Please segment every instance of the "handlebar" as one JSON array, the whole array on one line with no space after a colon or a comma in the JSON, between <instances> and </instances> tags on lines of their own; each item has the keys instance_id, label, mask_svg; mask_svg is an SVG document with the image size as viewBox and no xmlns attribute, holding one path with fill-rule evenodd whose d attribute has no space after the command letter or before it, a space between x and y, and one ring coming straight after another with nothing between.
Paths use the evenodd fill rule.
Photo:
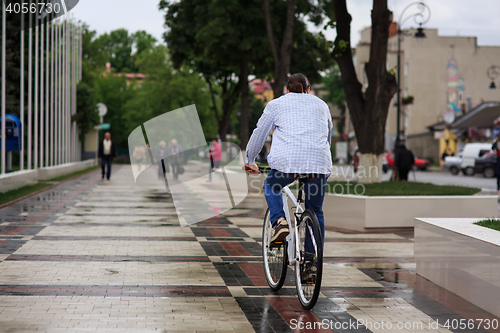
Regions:
<instances>
[{"instance_id":1,"label":"handlebar","mask_svg":"<svg viewBox=\"0 0 500 333\"><path fill-rule=\"evenodd\" d=\"M260 169L257 171L256 171L245 166L244 169L247 173L257 174L258 173L267 173L271 171L271 167L265 166L261 166L257 167Z\"/></svg>"}]
</instances>

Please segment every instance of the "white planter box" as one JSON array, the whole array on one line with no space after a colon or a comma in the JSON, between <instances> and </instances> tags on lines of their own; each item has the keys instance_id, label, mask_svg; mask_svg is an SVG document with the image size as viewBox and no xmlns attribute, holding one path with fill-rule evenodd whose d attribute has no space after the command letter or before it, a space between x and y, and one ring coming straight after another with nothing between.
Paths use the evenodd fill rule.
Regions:
<instances>
[{"instance_id":1,"label":"white planter box","mask_svg":"<svg viewBox=\"0 0 500 333\"><path fill-rule=\"evenodd\" d=\"M326 194L323 207L326 226L362 231L368 228L414 227L414 218L419 217L467 217L488 216L492 217L497 215L498 197L494 196L385 196L375 197L351 195L331 194Z\"/></svg>"},{"instance_id":2,"label":"white planter box","mask_svg":"<svg viewBox=\"0 0 500 333\"><path fill-rule=\"evenodd\" d=\"M458 295L479 307L495 315L500 316L500 259L500 232L472 224L483 218L418 218L415 222L415 258L418 274L438 285Z\"/></svg>"},{"instance_id":3,"label":"white planter box","mask_svg":"<svg viewBox=\"0 0 500 333\"><path fill-rule=\"evenodd\" d=\"M88 160L68 163L55 166L47 167L42 168L38 169L38 179L44 181L42 180L46 180L82 170L96 165L97 161L94 159L90 159Z\"/></svg>"}]
</instances>

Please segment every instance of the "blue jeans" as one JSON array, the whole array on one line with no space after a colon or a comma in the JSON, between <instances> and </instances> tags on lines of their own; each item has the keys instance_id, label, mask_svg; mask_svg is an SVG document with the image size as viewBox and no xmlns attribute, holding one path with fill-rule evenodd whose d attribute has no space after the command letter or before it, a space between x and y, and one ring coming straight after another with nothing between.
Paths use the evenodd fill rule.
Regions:
<instances>
[{"instance_id":1,"label":"blue jeans","mask_svg":"<svg viewBox=\"0 0 500 333\"><path fill-rule=\"evenodd\" d=\"M272 169L268 175L264 183L264 193L270 212L270 219L273 225L275 224L280 217L285 217L285 214L283 210L283 203L281 190L284 186L288 185L294 181L294 173L285 173ZM322 207L326 189L327 179L327 175L317 175L316 178L305 183L304 188L305 208L314 211L318 219L322 237L323 245L325 236L324 217Z\"/></svg>"},{"instance_id":2,"label":"blue jeans","mask_svg":"<svg viewBox=\"0 0 500 333\"><path fill-rule=\"evenodd\" d=\"M106 173L106 177L108 180L110 179L111 171L112 157L110 156L105 156L101 158L101 162L102 176L103 180L105 176Z\"/></svg>"}]
</instances>

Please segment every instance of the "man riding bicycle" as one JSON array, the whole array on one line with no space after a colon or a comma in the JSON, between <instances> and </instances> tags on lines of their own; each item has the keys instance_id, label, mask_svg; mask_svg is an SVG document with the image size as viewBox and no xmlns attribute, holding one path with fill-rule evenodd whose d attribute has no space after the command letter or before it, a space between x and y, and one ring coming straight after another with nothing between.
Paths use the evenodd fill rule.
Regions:
<instances>
[{"instance_id":1,"label":"man riding bicycle","mask_svg":"<svg viewBox=\"0 0 500 333\"><path fill-rule=\"evenodd\" d=\"M309 94L310 90L310 85L306 76L300 72L290 76L286 89L286 94L269 102L266 106L247 144L245 166L250 172L258 172L258 167L255 163L255 159L261 150L270 132L274 131L271 149L267 159L271 170L264 183L264 193L270 212L270 218L273 228L272 242L283 242L289 233L289 227L285 217L281 192L283 187L293 182L297 174L309 174L311 179L305 185L305 208L314 211L320 224L322 239L324 244L324 217L322 208L326 187L326 181L332 170L332 161L330 148L331 140L332 123L328 105L318 97Z\"/></svg>"}]
</instances>

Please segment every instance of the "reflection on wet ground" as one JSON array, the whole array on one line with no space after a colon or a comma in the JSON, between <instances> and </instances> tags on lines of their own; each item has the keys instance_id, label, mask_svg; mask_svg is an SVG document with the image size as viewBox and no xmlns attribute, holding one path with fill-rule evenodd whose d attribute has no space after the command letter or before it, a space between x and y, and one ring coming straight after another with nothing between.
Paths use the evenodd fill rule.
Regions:
<instances>
[{"instance_id":1,"label":"reflection on wet ground","mask_svg":"<svg viewBox=\"0 0 500 333\"><path fill-rule=\"evenodd\" d=\"M413 257L413 230L379 231L375 233L348 232L331 228L326 231L325 258L322 291L319 301L312 311L303 311L296 296L293 272L289 267L284 287L278 292L272 292L267 285L262 268L260 240L264 210L262 197L250 196L233 210L187 227L180 227L170 195L165 188L145 188L136 186L128 166L114 168L111 181L102 181L97 171L63 183L41 193L0 209L0 331L79 331L132 332L162 330L167 331L309 332L316 331L354 332L496 332L478 327L466 330L449 329L443 326L446 322L474 319L499 320L455 295L416 275Z\"/></svg>"}]
</instances>

